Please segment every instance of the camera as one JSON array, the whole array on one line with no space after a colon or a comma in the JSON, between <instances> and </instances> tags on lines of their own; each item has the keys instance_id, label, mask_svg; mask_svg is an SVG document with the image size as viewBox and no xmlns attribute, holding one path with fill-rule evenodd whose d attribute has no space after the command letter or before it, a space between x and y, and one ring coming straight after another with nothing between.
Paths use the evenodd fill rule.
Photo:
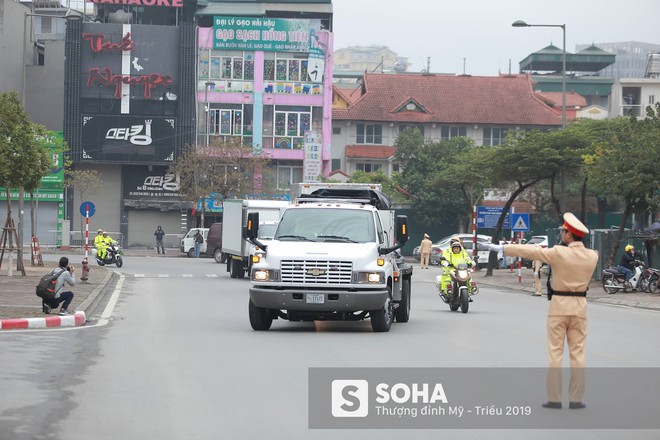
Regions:
<instances>
[{"instance_id":1,"label":"camera","mask_svg":"<svg viewBox=\"0 0 660 440\"><path fill-rule=\"evenodd\" d=\"M74 271L73 270L73 267L71 266L67 266L67 270L70 272Z\"/></svg>"}]
</instances>

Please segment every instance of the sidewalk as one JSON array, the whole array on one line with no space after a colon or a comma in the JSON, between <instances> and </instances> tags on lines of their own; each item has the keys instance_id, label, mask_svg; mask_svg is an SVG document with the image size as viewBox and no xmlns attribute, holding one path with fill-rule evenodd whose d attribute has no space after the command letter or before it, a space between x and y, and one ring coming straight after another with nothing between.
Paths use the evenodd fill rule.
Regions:
<instances>
[{"instance_id":1,"label":"sidewalk","mask_svg":"<svg viewBox=\"0 0 660 440\"><path fill-rule=\"evenodd\" d=\"M601 281L592 280L587 295L588 302L601 303L655 310L660 310L660 295L656 295L640 292L608 294L603 290ZM480 285L504 288L530 295L534 294L533 273L532 269L521 268L521 282L519 282L518 269L511 270L507 268L493 270L493 276L486 277L486 268L473 273L474 280ZM428 270L421 270L418 262L407 256L406 261L414 266L413 278L430 281L435 282L435 276L442 273L441 267L432 265ZM542 275L541 280L544 296L539 298L545 300L546 284L547 276Z\"/></svg>"}]
</instances>

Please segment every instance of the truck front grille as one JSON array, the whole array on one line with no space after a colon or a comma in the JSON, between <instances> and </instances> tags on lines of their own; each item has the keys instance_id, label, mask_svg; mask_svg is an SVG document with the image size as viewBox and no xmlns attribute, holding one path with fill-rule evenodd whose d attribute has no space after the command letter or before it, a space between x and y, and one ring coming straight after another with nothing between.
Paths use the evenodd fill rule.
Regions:
<instances>
[{"instance_id":1,"label":"truck front grille","mask_svg":"<svg viewBox=\"0 0 660 440\"><path fill-rule=\"evenodd\" d=\"M284 283L328 284L342 285L351 283L352 277L352 263L348 261L299 260L283 260L281 263L281 278Z\"/></svg>"}]
</instances>

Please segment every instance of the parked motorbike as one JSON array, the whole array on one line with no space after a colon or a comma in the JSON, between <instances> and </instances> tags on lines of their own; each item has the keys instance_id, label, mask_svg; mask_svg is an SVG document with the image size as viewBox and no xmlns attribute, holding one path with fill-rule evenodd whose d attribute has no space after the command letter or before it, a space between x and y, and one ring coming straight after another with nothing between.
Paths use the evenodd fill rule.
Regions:
<instances>
[{"instance_id":1,"label":"parked motorbike","mask_svg":"<svg viewBox=\"0 0 660 440\"><path fill-rule=\"evenodd\" d=\"M627 283L625 280L625 273L615 268L602 269L602 282L603 288L606 293L613 294L619 291L627 292L631 292L640 288L640 281L644 276L643 265L645 264L641 261L637 260L633 263L633 276Z\"/></svg>"},{"instance_id":2,"label":"parked motorbike","mask_svg":"<svg viewBox=\"0 0 660 440\"><path fill-rule=\"evenodd\" d=\"M104 259L99 258L97 249L94 248L92 251L96 259L97 264L101 266L107 265L114 264L119 268L123 266L123 260L122 256L124 255L122 249L117 241L113 241L111 245L106 248L106 254Z\"/></svg>"},{"instance_id":3,"label":"parked motorbike","mask_svg":"<svg viewBox=\"0 0 660 440\"><path fill-rule=\"evenodd\" d=\"M471 276L472 268L469 268L467 264L461 262L458 267L450 271L450 276L451 282L446 285L446 291L442 287L442 275L436 276L436 286L439 290L439 294L443 301L448 304L451 311L457 311L460 306L462 313L467 313L469 308L470 297L476 295L479 290L476 282L472 280Z\"/></svg>"},{"instance_id":4,"label":"parked motorbike","mask_svg":"<svg viewBox=\"0 0 660 440\"><path fill-rule=\"evenodd\" d=\"M660 270L653 268L647 268L643 273L639 283L640 289L645 292L655 294L658 290L658 281L660 277Z\"/></svg>"}]
</instances>

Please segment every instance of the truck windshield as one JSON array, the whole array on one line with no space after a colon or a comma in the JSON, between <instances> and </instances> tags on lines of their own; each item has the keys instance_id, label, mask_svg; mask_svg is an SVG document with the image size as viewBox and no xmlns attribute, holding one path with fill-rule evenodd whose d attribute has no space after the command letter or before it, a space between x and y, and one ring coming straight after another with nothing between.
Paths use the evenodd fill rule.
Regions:
<instances>
[{"instance_id":1,"label":"truck windshield","mask_svg":"<svg viewBox=\"0 0 660 440\"><path fill-rule=\"evenodd\" d=\"M321 242L354 242L358 243L375 242L375 229L373 215L370 211L347 209L315 209L290 209L285 212L280 222L275 239L285 241L290 240L294 241L307 240Z\"/></svg>"}]
</instances>

